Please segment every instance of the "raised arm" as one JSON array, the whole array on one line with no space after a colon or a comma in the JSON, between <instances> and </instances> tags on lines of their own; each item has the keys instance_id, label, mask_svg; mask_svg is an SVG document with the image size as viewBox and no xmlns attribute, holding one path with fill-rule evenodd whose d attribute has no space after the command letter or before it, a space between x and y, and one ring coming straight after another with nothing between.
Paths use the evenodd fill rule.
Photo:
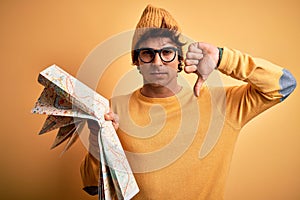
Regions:
<instances>
[{"instance_id":1,"label":"raised arm","mask_svg":"<svg viewBox=\"0 0 300 200\"><path fill-rule=\"evenodd\" d=\"M272 106L282 101L288 97L296 87L296 80L288 70L283 68L263 59L255 58L236 50L230 49L225 47L223 51L222 58L218 70L225 74L242 81L247 82L247 84L245 85L228 88L226 92L226 109L232 121L237 122L241 127L255 116Z\"/></svg>"},{"instance_id":2,"label":"raised arm","mask_svg":"<svg viewBox=\"0 0 300 200\"><path fill-rule=\"evenodd\" d=\"M217 69L223 73L234 78L246 82L247 84L241 86L231 87L226 89L226 111L231 121L241 127L247 122L255 116L273 105L282 101L296 88L296 80L289 71L270 62L265 60L252 57L239 51L227 48L226 47L221 49L206 43L192 43L189 47L186 57L186 64L185 71L188 73L195 73L199 76L194 87L195 94L198 96L202 84L214 69Z\"/></svg>"}]
</instances>

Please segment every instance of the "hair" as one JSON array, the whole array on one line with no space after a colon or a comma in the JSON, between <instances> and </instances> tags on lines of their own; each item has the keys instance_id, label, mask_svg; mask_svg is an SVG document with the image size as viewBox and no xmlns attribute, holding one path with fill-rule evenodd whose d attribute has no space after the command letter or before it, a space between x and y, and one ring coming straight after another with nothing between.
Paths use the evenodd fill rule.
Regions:
<instances>
[{"instance_id":1,"label":"hair","mask_svg":"<svg viewBox=\"0 0 300 200\"><path fill-rule=\"evenodd\" d=\"M167 29L163 28L148 28L141 36L137 42L136 43L133 50L132 51L132 64L138 66L138 54L137 50L141 42L145 41L150 38L161 38L163 37L171 39L171 41L175 43L175 44L178 49L178 59L179 63L178 68L178 72L181 72L183 68L183 47L186 43L180 41L181 35L180 33L174 30Z\"/></svg>"}]
</instances>

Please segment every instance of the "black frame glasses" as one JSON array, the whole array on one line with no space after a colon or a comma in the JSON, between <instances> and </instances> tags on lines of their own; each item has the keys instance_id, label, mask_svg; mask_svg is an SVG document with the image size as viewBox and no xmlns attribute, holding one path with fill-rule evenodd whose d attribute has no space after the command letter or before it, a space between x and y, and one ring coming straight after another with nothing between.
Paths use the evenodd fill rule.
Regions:
<instances>
[{"instance_id":1,"label":"black frame glasses","mask_svg":"<svg viewBox=\"0 0 300 200\"><path fill-rule=\"evenodd\" d=\"M145 63L152 63L156 55L156 53L158 53L160 58L162 61L167 63L172 62L175 58L177 54L178 50L176 47L165 47L163 48L158 50L150 48L141 48L136 50L137 53L140 60Z\"/></svg>"}]
</instances>

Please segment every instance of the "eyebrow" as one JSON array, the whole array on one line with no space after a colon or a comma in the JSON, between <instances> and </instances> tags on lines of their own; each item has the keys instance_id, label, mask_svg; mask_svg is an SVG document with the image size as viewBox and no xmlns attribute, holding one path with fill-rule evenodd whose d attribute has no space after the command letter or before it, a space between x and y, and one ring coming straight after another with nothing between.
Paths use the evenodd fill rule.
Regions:
<instances>
[{"instance_id":1,"label":"eyebrow","mask_svg":"<svg viewBox=\"0 0 300 200\"><path fill-rule=\"evenodd\" d=\"M154 48L147 46L143 46L145 45L141 46L137 49L146 48L150 48L155 50L159 50L165 48L171 47L174 48L179 48L175 45L169 46L170 45L164 46L162 46L162 47L158 49L159 48Z\"/></svg>"}]
</instances>

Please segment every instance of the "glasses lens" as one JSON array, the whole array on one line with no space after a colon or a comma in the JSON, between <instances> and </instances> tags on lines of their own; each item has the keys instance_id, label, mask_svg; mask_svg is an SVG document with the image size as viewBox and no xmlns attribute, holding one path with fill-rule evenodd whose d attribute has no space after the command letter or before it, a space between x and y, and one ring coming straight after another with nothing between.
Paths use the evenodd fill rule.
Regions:
<instances>
[{"instance_id":1,"label":"glasses lens","mask_svg":"<svg viewBox=\"0 0 300 200\"><path fill-rule=\"evenodd\" d=\"M165 48L161 49L160 54L161 59L166 62L170 62L173 61L176 55L176 50L177 49L173 48L169 47L171 48Z\"/></svg>"},{"instance_id":2,"label":"glasses lens","mask_svg":"<svg viewBox=\"0 0 300 200\"><path fill-rule=\"evenodd\" d=\"M155 50L151 48L145 48L139 49L139 57L141 61L145 63L149 63L153 61L156 53L159 53L159 55L162 61L166 62L170 62L174 60L176 56L176 54L177 48L173 47L166 47L160 50Z\"/></svg>"},{"instance_id":3,"label":"glasses lens","mask_svg":"<svg viewBox=\"0 0 300 200\"><path fill-rule=\"evenodd\" d=\"M154 53L153 49L143 49L141 50L140 50L139 54L139 58L142 59L140 60L146 63L152 62L152 61L155 56L155 51Z\"/></svg>"}]
</instances>

